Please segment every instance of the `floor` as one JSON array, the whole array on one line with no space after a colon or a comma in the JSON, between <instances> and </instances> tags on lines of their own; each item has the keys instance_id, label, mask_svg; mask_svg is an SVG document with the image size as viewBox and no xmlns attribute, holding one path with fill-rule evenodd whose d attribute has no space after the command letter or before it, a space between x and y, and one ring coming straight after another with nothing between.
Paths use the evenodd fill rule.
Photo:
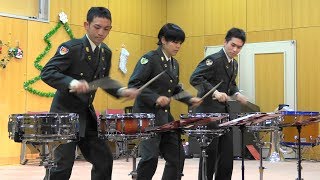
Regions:
<instances>
[{"instance_id":1,"label":"floor","mask_svg":"<svg viewBox=\"0 0 320 180\"><path fill-rule=\"evenodd\" d=\"M25 165L20 165L0 166L0 179L3 180L38 180L43 179L46 170L36 162L30 162ZM279 180L277 179L286 180L293 180L298 177L297 166L297 162L294 160L285 160L287 161L274 163L263 161L263 165L265 168L263 174L263 179L270 180L270 179ZM114 161L113 170L113 179L120 180L130 180L131 176L127 175L132 171L132 159L130 159L128 163L123 157ZM319 179L320 175L320 162L304 161L302 163L302 178L305 180L312 180ZM77 160L74 166L71 180L81 180L90 179L90 174L91 164L83 160ZM183 180L197 180L198 166L199 158L193 158L191 159L186 159L184 170L184 175ZM259 172L259 161L253 160L245 160L245 180L256 180L260 179ZM232 180L242 180L241 160L235 160ZM153 179L156 180L160 180L162 173L164 164L164 160L160 158L158 167Z\"/></svg>"}]
</instances>

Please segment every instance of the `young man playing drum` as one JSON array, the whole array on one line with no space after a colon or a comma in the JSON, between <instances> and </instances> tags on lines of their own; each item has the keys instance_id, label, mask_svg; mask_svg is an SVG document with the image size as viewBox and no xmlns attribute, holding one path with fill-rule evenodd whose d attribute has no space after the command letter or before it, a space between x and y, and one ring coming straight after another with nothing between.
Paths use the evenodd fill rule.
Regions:
<instances>
[{"instance_id":1,"label":"young man playing drum","mask_svg":"<svg viewBox=\"0 0 320 180\"><path fill-rule=\"evenodd\" d=\"M172 23L168 23L161 28L158 34L158 49L151 51L143 56L138 62L129 81L129 87L139 88L143 86L149 81L164 71L166 72L160 76L138 95L133 107L133 112L146 113L155 113L155 125L162 125L174 121L173 117L170 112L170 102L173 95L180 93L184 91L179 84L179 65L177 60L173 58L178 52L185 39L185 33L180 27ZM138 165L137 172L137 180L151 180L156 170L158 161L158 157L160 152L166 161L166 163L162 179L169 180L176 180L181 178L184 161L184 152L178 134L174 132L162 132L149 139L142 141L139 146L139 154L141 154L141 159ZM178 100L189 105L195 105L201 102L200 98L192 97L190 95L186 95Z\"/></svg>"},{"instance_id":2,"label":"young man playing drum","mask_svg":"<svg viewBox=\"0 0 320 180\"><path fill-rule=\"evenodd\" d=\"M246 40L245 32L241 29L233 28L227 32L224 43L224 47L218 52L208 56L201 61L191 76L190 80L190 84L194 86L198 91L198 96L201 97L209 91L220 82L222 82L215 92L213 92L212 96L208 96L204 99L202 104L195 109L195 113L227 113L230 111L228 101L233 98L241 103L245 104L247 102L247 98L239 92L236 82L238 68L238 64L234 57L238 55ZM215 172L215 180L231 180L233 165L233 141L232 130L217 138L213 139L213 140L206 150L207 155L207 179L212 180ZM199 179L202 179L201 168L201 158L199 172Z\"/></svg>"},{"instance_id":3,"label":"young man playing drum","mask_svg":"<svg viewBox=\"0 0 320 180\"><path fill-rule=\"evenodd\" d=\"M51 169L50 178L47 173L45 177L54 180L65 180L70 178L72 169L74 163L76 146L78 145L85 158L92 164L91 179L96 180L111 180L113 157L109 148L105 142L98 138L97 127L97 117L92 103L97 90L89 91L89 87L88 82L101 78L109 76L111 60L111 51L103 41L107 36L112 28L111 23L111 14L109 10L103 7L92 7L87 14L87 20L84 24L87 33L83 38L71 40L60 45L56 53L45 66L41 73L42 80L52 87L57 89L51 107L50 112L63 113L75 113L79 114L80 130L80 141L59 145L54 152L54 160L57 166ZM114 81L113 86L103 90L116 97L124 96L130 98L134 98L139 92L135 89L128 89L124 88Z\"/></svg>"}]
</instances>

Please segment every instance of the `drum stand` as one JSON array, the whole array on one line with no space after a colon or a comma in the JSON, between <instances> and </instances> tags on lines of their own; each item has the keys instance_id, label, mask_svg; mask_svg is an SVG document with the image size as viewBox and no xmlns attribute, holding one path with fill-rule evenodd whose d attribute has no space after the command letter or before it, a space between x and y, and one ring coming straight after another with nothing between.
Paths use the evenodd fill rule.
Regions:
<instances>
[{"instance_id":1,"label":"drum stand","mask_svg":"<svg viewBox=\"0 0 320 180\"><path fill-rule=\"evenodd\" d=\"M137 178L137 171L136 160L138 153L138 147L140 143L142 138L139 138L139 140L137 144L136 144L132 150L131 155L132 159L132 163L133 169L128 175L132 177L133 180L136 180ZM179 156L179 165L178 169L180 169L181 165L180 164L180 157L181 145L180 147L181 141L181 136L182 130L180 129L177 130L178 140L178 144L179 150L178 148ZM178 179L180 179L183 175L182 171L179 175Z\"/></svg>"},{"instance_id":2,"label":"drum stand","mask_svg":"<svg viewBox=\"0 0 320 180\"><path fill-rule=\"evenodd\" d=\"M181 151L181 148L182 144L181 135L183 131L181 128L179 128L175 131L177 132L178 140L178 172L181 172L177 174L179 175L178 176L177 179L179 180L183 177L181 176L184 176L183 172L183 168L182 171L180 171L181 167L181 153L180 155Z\"/></svg>"},{"instance_id":3,"label":"drum stand","mask_svg":"<svg viewBox=\"0 0 320 180\"><path fill-rule=\"evenodd\" d=\"M260 178L258 179L263 180L263 174L265 167L263 165L262 149L262 147L263 147L265 143L261 140L263 139L257 136L259 136L259 132L254 132L254 136L255 138L256 144L259 148L260 159L259 162L260 162L259 167L259 174Z\"/></svg>"},{"instance_id":4,"label":"drum stand","mask_svg":"<svg viewBox=\"0 0 320 180\"><path fill-rule=\"evenodd\" d=\"M189 135L195 137L197 140L200 146L201 154L202 161L201 166L201 179L203 180L207 180L207 159L208 155L206 153L206 149L212 141L213 139L222 135L223 134L217 133L203 133L199 132L198 134L194 135L191 134L193 133L189 133Z\"/></svg>"},{"instance_id":5,"label":"drum stand","mask_svg":"<svg viewBox=\"0 0 320 180\"><path fill-rule=\"evenodd\" d=\"M207 137L209 136L202 135L201 138L197 139L200 145L201 155L202 160L201 175L202 176L201 179L203 180L207 180L207 161L206 163L208 155L206 153L206 149L210 143L211 143L213 138Z\"/></svg>"},{"instance_id":6,"label":"drum stand","mask_svg":"<svg viewBox=\"0 0 320 180\"><path fill-rule=\"evenodd\" d=\"M244 132L246 128L245 129L245 125L240 125L239 128L241 132L241 157L242 155L241 160L241 165L242 163L241 167L242 175L242 180L244 180L244 173L245 169L244 162L245 151L244 138Z\"/></svg>"},{"instance_id":7,"label":"drum stand","mask_svg":"<svg viewBox=\"0 0 320 180\"><path fill-rule=\"evenodd\" d=\"M46 169L46 175L44 179L46 180L50 180L50 172L52 168L57 167L57 166L53 159L53 153L54 149L60 144L55 144L54 142L50 143L48 142L45 142L41 143L41 147L42 145L41 151L45 151L40 153L43 156L41 157L43 160L43 164ZM46 147L48 147L48 154L46 151Z\"/></svg>"},{"instance_id":8,"label":"drum stand","mask_svg":"<svg viewBox=\"0 0 320 180\"><path fill-rule=\"evenodd\" d=\"M137 177L136 164L136 160L138 152L138 148L140 141L133 147L135 148L133 148L131 153L132 159L132 163L133 169L128 175L132 177L133 180L135 180Z\"/></svg>"},{"instance_id":9,"label":"drum stand","mask_svg":"<svg viewBox=\"0 0 320 180\"><path fill-rule=\"evenodd\" d=\"M136 159L138 156L138 148L140 143L142 139L147 139L151 137L139 137L138 140L137 144L135 145L131 151L131 154L126 157L128 158L128 156L131 156L132 158L132 165L133 169L128 175L132 177L133 180L136 180L137 178L137 172ZM128 142L128 139L127 140ZM128 160L127 161L128 163Z\"/></svg>"},{"instance_id":10,"label":"drum stand","mask_svg":"<svg viewBox=\"0 0 320 180\"><path fill-rule=\"evenodd\" d=\"M301 161L302 161L301 158L301 133L302 125L297 125L296 127L298 131L298 159L297 166L298 174L298 178L295 179L298 180L303 180L303 178L301 178L301 168L302 170Z\"/></svg>"}]
</instances>

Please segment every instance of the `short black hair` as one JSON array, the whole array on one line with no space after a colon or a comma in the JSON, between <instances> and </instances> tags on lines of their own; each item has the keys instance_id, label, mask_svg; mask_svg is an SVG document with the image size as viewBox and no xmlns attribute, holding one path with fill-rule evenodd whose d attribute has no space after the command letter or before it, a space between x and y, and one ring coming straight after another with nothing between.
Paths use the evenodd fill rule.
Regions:
<instances>
[{"instance_id":1,"label":"short black hair","mask_svg":"<svg viewBox=\"0 0 320 180\"><path fill-rule=\"evenodd\" d=\"M156 44L160 45L162 44L161 39L163 37L164 37L166 41L170 41L175 42L173 41L178 41L182 43L184 42L185 38L185 34L183 30L177 25L172 23L167 23L161 28L158 34L158 43Z\"/></svg>"},{"instance_id":2,"label":"short black hair","mask_svg":"<svg viewBox=\"0 0 320 180\"><path fill-rule=\"evenodd\" d=\"M111 13L107 8L103 7L91 7L88 12L87 15L87 22L91 23L95 17L107 18L108 19L112 22Z\"/></svg>"},{"instance_id":3,"label":"short black hair","mask_svg":"<svg viewBox=\"0 0 320 180\"><path fill-rule=\"evenodd\" d=\"M234 27L229 30L228 31L225 37L225 39L227 42L231 40L233 38L237 38L242 40L244 44L246 41L246 32L245 34L244 30L237 28Z\"/></svg>"}]
</instances>

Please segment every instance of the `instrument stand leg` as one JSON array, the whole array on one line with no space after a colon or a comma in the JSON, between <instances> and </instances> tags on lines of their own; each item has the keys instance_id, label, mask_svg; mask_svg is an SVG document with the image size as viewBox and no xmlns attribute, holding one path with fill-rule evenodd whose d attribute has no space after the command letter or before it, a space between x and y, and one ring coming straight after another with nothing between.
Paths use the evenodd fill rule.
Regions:
<instances>
[{"instance_id":1,"label":"instrument stand leg","mask_svg":"<svg viewBox=\"0 0 320 180\"><path fill-rule=\"evenodd\" d=\"M204 134L200 136L202 137L196 137L198 142L199 142L201 152L201 156L200 159L202 159L201 168L201 180L207 180L207 159L208 155L206 153L206 149L212 141L215 136L208 136ZM215 137L219 137L219 134L218 136Z\"/></svg>"},{"instance_id":2,"label":"instrument stand leg","mask_svg":"<svg viewBox=\"0 0 320 180\"><path fill-rule=\"evenodd\" d=\"M263 174L265 167L263 165L262 148L262 147L263 146L259 147L260 159L259 174L260 172L260 180L263 180Z\"/></svg>"},{"instance_id":3,"label":"instrument stand leg","mask_svg":"<svg viewBox=\"0 0 320 180\"><path fill-rule=\"evenodd\" d=\"M129 141L126 137L123 142L123 152L126 158L126 162L129 162L129 155L130 157L128 146L128 141Z\"/></svg>"},{"instance_id":4,"label":"instrument stand leg","mask_svg":"<svg viewBox=\"0 0 320 180\"><path fill-rule=\"evenodd\" d=\"M202 146L199 148L201 148L201 152L202 164L201 170L202 174L201 172L202 178L200 179L204 180L207 180L207 162L206 162L207 160L206 147Z\"/></svg>"},{"instance_id":5,"label":"instrument stand leg","mask_svg":"<svg viewBox=\"0 0 320 180\"><path fill-rule=\"evenodd\" d=\"M264 147L264 143L262 139L262 138L259 137L259 132L254 132L254 136L256 144L259 148L260 160L259 172L260 180L263 180L263 174L265 167L263 165L262 149L263 145Z\"/></svg>"},{"instance_id":6,"label":"instrument stand leg","mask_svg":"<svg viewBox=\"0 0 320 180\"><path fill-rule=\"evenodd\" d=\"M299 180L303 180L303 178L301 178L301 168L302 170L301 161L301 132L302 126L300 125L297 126L298 134L298 159L297 166L298 174L298 178L295 179Z\"/></svg>"},{"instance_id":7,"label":"instrument stand leg","mask_svg":"<svg viewBox=\"0 0 320 180\"><path fill-rule=\"evenodd\" d=\"M131 175L132 179L135 180L137 179L137 172L136 159L138 156L138 148L141 141L141 136L138 140L137 144L133 147L131 154L133 160L132 162L133 170L128 174Z\"/></svg>"},{"instance_id":8,"label":"instrument stand leg","mask_svg":"<svg viewBox=\"0 0 320 180\"><path fill-rule=\"evenodd\" d=\"M242 172L242 180L244 180L244 172L245 168L244 163L245 150L244 139L244 135L245 125L241 125L239 128L241 132L241 156L242 156L241 158L242 164L241 168Z\"/></svg>"},{"instance_id":9,"label":"instrument stand leg","mask_svg":"<svg viewBox=\"0 0 320 180\"><path fill-rule=\"evenodd\" d=\"M131 155L133 160L132 159L132 164L133 170L128 174L131 175L132 179L135 180L137 177L136 164L136 160L138 152L138 148L139 144L138 144L137 145L136 144L132 150L132 151Z\"/></svg>"},{"instance_id":10,"label":"instrument stand leg","mask_svg":"<svg viewBox=\"0 0 320 180\"><path fill-rule=\"evenodd\" d=\"M43 164L46 169L46 173L45 180L50 180L50 172L52 168L56 167L56 165L53 159L53 155L52 157L53 151L57 146L54 146L54 144L50 145L49 144L48 142L41 144L42 148L42 150L43 150L45 151L41 153L44 155L43 162ZM48 147L49 151L49 153L46 153L46 146Z\"/></svg>"},{"instance_id":11,"label":"instrument stand leg","mask_svg":"<svg viewBox=\"0 0 320 180\"><path fill-rule=\"evenodd\" d=\"M181 176L184 176L183 172L180 171L181 167L181 156L180 152L181 152L182 141L181 139L182 129L177 129L178 143L178 173L179 171L177 179L179 180L183 177Z\"/></svg>"},{"instance_id":12,"label":"instrument stand leg","mask_svg":"<svg viewBox=\"0 0 320 180\"><path fill-rule=\"evenodd\" d=\"M132 161L133 170L128 174L130 176L131 174L132 179L135 180L137 179L137 170L136 159L138 156L138 148L140 143L143 138L144 140L144 137L139 137L138 140L137 144L135 145L131 151L131 154L130 154L133 160ZM129 150L128 151L129 153Z\"/></svg>"},{"instance_id":13,"label":"instrument stand leg","mask_svg":"<svg viewBox=\"0 0 320 180\"><path fill-rule=\"evenodd\" d=\"M41 145L40 154L40 158L41 158L39 166L42 166L45 160L45 159L49 154L48 153L50 152L47 152L48 145L46 142L45 144Z\"/></svg>"},{"instance_id":14,"label":"instrument stand leg","mask_svg":"<svg viewBox=\"0 0 320 180\"><path fill-rule=\"evenodd\" d=\"M28 161L28 159L26 159L26 145L27 147L26 143L28 143L26 141L22 141L21 146L20 162L21 165L25 165Z\"/></svg>"}]
</instances>

